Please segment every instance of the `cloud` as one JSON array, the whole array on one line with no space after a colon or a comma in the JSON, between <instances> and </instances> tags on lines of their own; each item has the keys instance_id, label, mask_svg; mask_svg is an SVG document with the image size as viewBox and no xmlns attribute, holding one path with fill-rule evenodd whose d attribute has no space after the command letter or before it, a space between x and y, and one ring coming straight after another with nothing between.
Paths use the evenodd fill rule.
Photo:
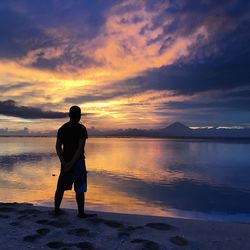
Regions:
<instances>
[{"instance_id":1,"label":"cloud","mask_svg":"<svg viewBox=\"0 0 250 250\"><path fill-rule=\"evenodd\" d=\"M120 93L115 93L117 94L112 94L96 95L85 95L73 97L64 98L66 99L64 101L68 103L81 103L90 102L101 101L110 100L115 97L120 96Z\"/></svg>"},{"instance_id":2,"label":"cloud","mask_svg":"<svg viewBox=\"0 0 250 250\"><path fill-rule=\"evenodd\" d=\"M26 55L30 50L41 48L45 48L49 46L54 46L55 44L47 34L41 29L37 26L27 17L10 9L0 9L0 33L1 37L0 44L0 59L8 59L19 58Z\"/></svg>"},{"instance_id":3,"label":"cloud","mask_svg":"<svg viewBox=\"0 0 250 250\"><path fill-rule=\"evenodd\" d=\"M178 12L184 11L182 15L176 15L169 26L173 28L172 34L183 34L191 32L200 25L208 32L206 40L203 36L197 37L196 41L189 46L186 54L178 58L169 65L163 65L160 67L153 67L150 69L146 69L137 76L123 80L118 84L123 84L128 86L138 86L143 90L147 89L162 90L172 90L179 94L192 95L199 92L236 88L250 85L250 52L249 48L250 38L250 17L245 14L250 12L249 4L244 3L245 9L241 6L242 1L231 1L223 10L222 6L226 3L217 4L212 1L205 1L203 5L193 6L191 3L177 8ZM199 9L197 23L193 24L193 20L192 15ZM162 50L169 50L168 46L163 44ZM218 12L222 14L221 18L215 15ZM202 12L211 12L211 15L205 14ZM200 16L203 19L198 22ZM172 43L172 36L169 42ZM204 9L207 5L208 10ZM163 38L159 37L158 41ZM215 9L211 7L215 5Z\"/></svg>"},{"instance_id":4,"label":"cloud","mask_svg":"<svg viewBox=\"0 0 250 250\"><path fill-rule=\"evenodd\" d=\"M176 32L169 32L165 27L172 24L172 17L166 16L165 10L169 4L162 3L162 8L155 8L151 9L147 8L144 1L133 2L131 1L124 1L114 6L111 10L102 31L94 41L97 45L93 54L96 60L105 62L107 73L113 75L115 79L119 75L123 79L137 74L148 69L172 64L179 58L188 54L188 47L195 43L200 36L206 38L207 32L201 25L188 34L183 35ZM160 16L160 21L156 18Z\"/></svg>"},{"instance_id":5,"label":"cloud","mask_svg":"<svg viewBox=\"0 0 250 250\"><path fill-rule=\"evenodd\" d=\"M64 99L64 102L71 103L76 103L97 102L109 101L113 99L120 98L128 98L136 93L140 90L135 87L136 88L128 88L125 86L120 86L120 88L117 88L117 84L115 83L103 86L99 86L94 89L91 89L87 91L85 89L85 94L83 95L77 95L73 97L68 97ZM80 89L79 92L81 92Z\"/></svg>"},{"instance_id":6,"label":"cloud","mask_svg":"<svg viewBox=\"0 0 250 250\"><path fill-rule=\"evenodd\" d=\"M169 102L165 104L170 108L178 109L183 110L189 109L196 110L203 110L203 112L211 112L218 113L223 111L224 112L239 112L237 111L246 112L250 112L250 99L235 99L231 100L220 100L214 101L214 100L202 102L201 100L197 102Z\"/></svg>"},{"instance_id":7,"label":"cloud","mask_svg":"<svg viewBox=\"0 0 250 250\"><path fill-rule=\"evenodd\" d=\"M15 101L11 100L8 100L4 101L0 101L0 114L8 116L12 116L17 117L28 119L53 119L64 118L68 116L68 113L61 112L47 111L43 111L42 109L34 107L24 106L17 106Z\"/></svg>"},{"instance_id":8,"label":"cloud","mask_svg":"<svg viewBox=\"0 0 250 250\"><path fill-rule=\"evenodd\" d=\"M14 91L22 89L26 87L33 86L31 85L33 84L24 82L22 83L16 83L11 85L7 84L9 85L0 85L0 92L3 93L11 91Z\"/></svg>"},{"instance_id":9,"label":"cloud","mask_svg":"<svg viewBox=\"0 0 250 250\"><path fill-rule=\"evenodd\" d=\"M65 70L70 71L88 67L97 64L98 66L101 62L96 62L94 58L88 54L85 50L88 45L90 40L96 36L104 22L106 10L112 5L114 1L110 0L105 1L105 5L102 1L96 1L94 4L87 1L77 1L69 3L68 1L47 0L35 3L26 0L22 0L17 3L16 1L2 1L0 4L0 34L2 38L0 42L0 59L17 59L22 64L28 67L32 67L50 70Z\"/></svg>"},{"instance_id":10,"label":"cloud","mask_svg":"<svg viewBox=\"0 0 250 250\"><path fill-rule=\"evenodd\" d=\"M140 86L141 89L170 90L174 91L178 94L182 94L191 95L195 93L211 90L228 89L243 86L249 86L250 82L250 61L242 64L238 63L218 64L220 63L212 64L188 64L172 65L151 70L145 72L144 75L122 81L122 84L126 84L128 86Z\"/></svg>"},{"instance_id":11,"label":"cloud","mask_svg":"<svg viewBox=\"0 0 250 250\"><path fill-rule=\"evenodd\" d=\"M47 59L45 55L46 51L47 50L41 50L41 53L36 55L33 62L31 62L29 66L41 69L56 70L60 71L61 70L67 70L67 71L71 70L71 72L77 71L80 69L78 68L85 69L91 67L95 67L100 66L103 64L100 62L96 61L92 58L86 55L77 53L78 52L71 51L67 48L61 53L63 54L53 57L49 56Z\"/></svg>"},{"instance_id":12,"label":"cloud","mask_svg":"<svg viewBox=\"0 0 250 250\"><path fill-rule=\"evenodd\" d=\"M216 126L223 125L229 125L231 126L239 124L244 125L249 125L250 105L250 95L249 86L244 88L238 88L226 90L227 89L212 92L210 91L199 94L193 95L190 99L184 100L172 100L165 102L159 103L156 108L159 113L163 115L171 111L175 116L176 120L180 120L188 124L195 125L212 125Z\"/></svg>"}]
</instances>

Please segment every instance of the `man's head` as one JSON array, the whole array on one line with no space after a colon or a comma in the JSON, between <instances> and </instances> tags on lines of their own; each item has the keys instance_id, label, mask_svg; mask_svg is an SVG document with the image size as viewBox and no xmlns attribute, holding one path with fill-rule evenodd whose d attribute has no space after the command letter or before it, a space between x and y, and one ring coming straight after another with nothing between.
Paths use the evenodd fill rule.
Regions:
<instances>
[{"instance_id":1,"label":"man's head","mask_svg":"<svg viewBox=\"0 0 250 250\"><path fill-rule=\"evenodd\" d=\"M71 121L78 122L80 121L81 117L81 111L80 107L76 106L72 106L69 111L69 116Z\"/></svg>"}]
</instances>

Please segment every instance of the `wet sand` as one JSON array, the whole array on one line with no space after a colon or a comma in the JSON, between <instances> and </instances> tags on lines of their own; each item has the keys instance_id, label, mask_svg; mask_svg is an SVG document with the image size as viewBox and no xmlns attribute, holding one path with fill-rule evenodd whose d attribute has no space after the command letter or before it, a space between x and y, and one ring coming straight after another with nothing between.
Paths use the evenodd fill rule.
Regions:
<instances>
[{"instance_id":1,"label":"wet sand","mask_svg":"<svg viewBox=\"0 0 250 250\"><path fill-rule=\"evenodd\" d=\"M146 250L169 249L176 250L180 249L205 250L214 250L218 249L233 250L244 250L250 249L250 224L245 223L205 221L149 216L133 215L98 212L96 217L81 219L76 216L77 211L72 209L65 209L63 214L58 216L53 215L52 208L36 206L29 203L0 203L0 249L6 249L10 250L15 249L62 249L67 250L72 249L84 249L88 250L101 249L121 249L137 250L142 249Z\"/></svg>"}]
</instances>

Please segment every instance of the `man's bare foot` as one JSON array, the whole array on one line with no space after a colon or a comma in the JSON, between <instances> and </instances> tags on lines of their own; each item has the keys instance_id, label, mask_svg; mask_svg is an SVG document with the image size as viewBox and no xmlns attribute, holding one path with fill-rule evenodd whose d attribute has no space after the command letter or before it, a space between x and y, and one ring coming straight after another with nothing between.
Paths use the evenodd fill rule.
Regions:
<instances>
[{"instance_id":1,"label":"man's bare foot","mask_svg":"<svg viewBox=\"0 0 250 250\"><path fill-rule=\"evenodd\" d=\"M56 216L60 215L65 214L65 211L61 209L54 209L54 210L51 214Z\"/></svg>"}]
</instances>

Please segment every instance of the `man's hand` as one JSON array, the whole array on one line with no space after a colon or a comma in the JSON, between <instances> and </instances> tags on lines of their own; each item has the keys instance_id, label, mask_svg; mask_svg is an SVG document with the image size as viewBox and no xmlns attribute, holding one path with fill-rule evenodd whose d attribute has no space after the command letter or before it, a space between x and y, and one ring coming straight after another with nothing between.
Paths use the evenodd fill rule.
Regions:
<instances>
[{"instance_id":1,"label":"man's hand","mask_svg":"<svg viewBox=\"0 0 250 250\"><path fill-rule=\"evenodd\" d=\"M67 172L71 170L72 166L73 165L69 162L62 162L63 172Z\"/></svg>"}]
</instances>

